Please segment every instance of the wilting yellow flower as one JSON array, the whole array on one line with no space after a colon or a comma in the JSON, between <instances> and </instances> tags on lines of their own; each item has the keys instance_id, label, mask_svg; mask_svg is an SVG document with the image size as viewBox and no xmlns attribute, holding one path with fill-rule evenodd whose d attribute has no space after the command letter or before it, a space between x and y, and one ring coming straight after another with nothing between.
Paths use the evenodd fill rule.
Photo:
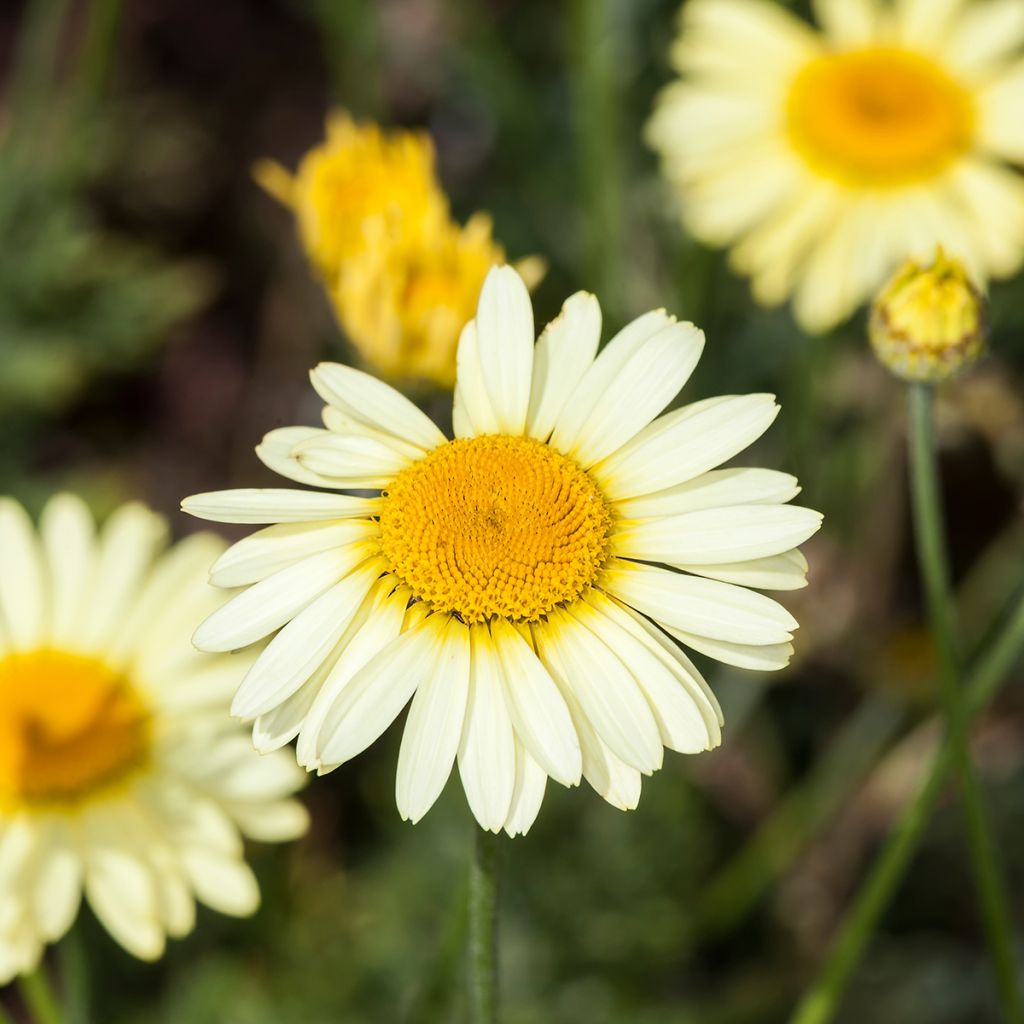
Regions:
<instances>
[{"instance_id":1,"label":"wilting yellow flower","mask_svg":"<svg viewBox=\"0 0 1024 1024\"><path fill-rule=\"evenodd\" d=\"M448 203L435 174L433 149L428 136L403 130L386 135L375 125L356 125L347 115L338 113L329 118L327 141L307 154L294 177L269 160L257 165L256 177L269 192L295 211L308 255L319 271L338 318L354 348L368 365L391 380L428 381L450 388L455 381L455 352L460 330L472 316L485 275L491 267L505 262L505 250L493 239L491 219L476 213L463 228L451 218ZM543 275L543 262L531 257L517 264L530 287Z\"/></svg>"},{"instance_id":2,"label":"wilting yellow flower","mask_svg":"<svg viewBox=\"0 0 1024 1024\"><path fill-rule=\"evenodd\" d=\"M985 344L985 311L983 297L972 284L960 263L947 257L940 248L931 266L923 266L914 260L908 260L887 283L873 302L869 324L869 334L872 346L881 361L897 375L909 380L934 382L948 378L979 356Z\"/></svg>"},{"instance_id":3,"label":"wilting yellow flower","mask_svg":"<svg viewBox=\"0 0 1024 1024\"><path fill-rule=\"evenodd\" d=\"M548 777L570 787L584 778L617 808L636 807L642 777L661 767L664 747L693 754L719 744L722 720L717 701L680 644L726 663L762 671L786 665L796 622L781 605L757 591L803 588L807 565L798 547L820 527L819 513L787 504L800 490L792 476L759 468L717 468L757 440L777 416L773 396L761 394L704 399L662 415L694 370L703 348L703 332L656 310L628 324L599 352L602 313L594 295L576 293L536 342L528 289L513 269L490 270L473 320L461 332L453 413L455 439L449 441L423 412L384 383L350 367L321 363L311 378L326 403L323 428L288 427L270 432L256 452L270 469L319 490L238 490L191 496L182 505L190 514L219 521L272 524L228 549L210 573L214 584L248 588L205 621L193 638L200 649L229 652L274 635L235 694L233 713L252 722L256 747L272 750L296 737L300 764L326 773L370 746L410 703L398 763L396 797L401 816L418 821L439 796L456 760L468 801L482 828L514 834L527 832L539 811Z\"/></svg>"},{"instance_id":4,"label":"wilting yellow flower","mask_svg":"<svg viewBox=\"0 0 1024 1024\"><path fill-rule=\"evenodd\" d=\"M0 498L0 983L36 966L44 944L58 940L74 921L83 893L107 930L132 954L150 960L162 954L167 936L182 937L194 927L196 899L226 914L246 915L255 911L259 896L256 880L244 860L241 834L272 842L294 838L306 829L306 812L291 797L303 779L288 756L261 758L227 714L228 698L253 656L208 658L193 650L188 641L190 619L214 610L222 601L205 577L208 563L225 545L209 534L195 535L164 554L166 523L138 503L122 506L97 537L89 511L79 499L61 494L46 505L38 535L20 504Z\"/></svg>"},{"instance_id":5,"label":"wilting yellow flower","mask_svg":"<svg viewBox=\"0 0 1024 1024\"><path fill-rule=\"evenodd\" d=\"M648 127L648 139L662 154L665 173L681 194L683 219L696 236L712 245L729 246L734 267L751 278L756 298L771 305L793 296L796 318L810 331L828 329L870 296L907 254L928 260L937 243L960 255L975 281L1015 273L1024 255L1024 180L1007 164L1024 162L1024 4L991 0L894 0L818 0L813 4L824 31L820 34L775 4L756 0L690 0L683 9L682 31L671 56L682 78L664 90Z\"/></svg>"},{"instance_id":6,"label":"wilting yellow flower","mask_svg":"<svg viewBox=\"0 0 1024 1024\"><path fill-rule=\"evenodd\" d=\"M492 239L490 217L476 213L463 228L448 220L416 247L399 249L382 245L347 263L340 273L335 296L337 309L351 343L368 363L386 378L430 381L451 388L456 378L456 350L460 329L472 318L482 284L490 268L505 261L504 249ZM517 266L530 288L543 274L542 262L534 258L521 261Z\"/></svg>"},{"instance_id":7,"label":"wilting yellow flower","mask_svg":"<svg viewBox=\"0 0 1024 1024\"><path fill-rule=\"evenodd\" d=\"M384 245L415 248L448 218L447 202L436 181L433 144L424 133L401 131L386 134L375 124L358 125L346 114L338 112L329 116L325 141L304 156L294 176L273 161L260 161L254 171L257 181L272 195L294 211L306 252L329 289L333 288L343 262Z\"/></svg>"}]
</instances>

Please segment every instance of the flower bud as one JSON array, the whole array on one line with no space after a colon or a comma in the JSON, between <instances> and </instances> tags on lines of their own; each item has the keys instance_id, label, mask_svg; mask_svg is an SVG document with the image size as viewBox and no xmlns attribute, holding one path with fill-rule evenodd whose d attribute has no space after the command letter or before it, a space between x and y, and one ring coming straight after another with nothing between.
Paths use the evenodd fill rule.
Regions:
<instances>
[{"instance_id":1,"label":"flower bud","mask_svg":"<svg viewBox=\"0 0 1024 1024\"><path fill-rule=\"evenodd\" d=\"M933 383L947 379L978 357L984 346L986 335L985 303L982 295L969 279L962 263L950 258L939 248L932 266L925 267L909 259L890 279L877 295L872 305L869 323L869 335L872 346L880 361L903 379Z\"/></svg>"}]
</instances>

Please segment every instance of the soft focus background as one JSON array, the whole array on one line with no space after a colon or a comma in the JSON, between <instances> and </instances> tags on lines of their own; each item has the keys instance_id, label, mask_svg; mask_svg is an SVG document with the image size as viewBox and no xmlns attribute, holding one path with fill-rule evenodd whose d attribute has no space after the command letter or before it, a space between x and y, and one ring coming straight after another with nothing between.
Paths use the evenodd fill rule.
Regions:
<instances>
[{"instance_id":1,"label":"soft focus background","mask_svg":"<svg viewBox=\"0 0 1024 1024\"><path fill-rule=\"evenodd\" d=\"M319 417L306 372L318 359L351 357L297 244L292 217L252 183L252 161L270 155L289 167L322 136L324 114L334 104L385 124L428 128L456 215L487 209L511 258L541 253L550 268L535 297L540 324L578 287L598 292L606 313L605 335L647 308L661 306L705 328L709 347L683 398L762 390L778 393L783 415L746 461L798 473L805 503L826 512L825 528L808 546L810 588L782 598L801 622L794 665L777 676L759 676L700 661L726 710L725 745L698 759L669 753L632 814L616 812L586 788L568 793L553 783L529 836L509 843L503 903L503 987L508 1023L753 1024L783 1020L817 966L850 895L926 765L936 740L932 667L915 577L904 482L904 389L872 360L861 316L827 338L802 337L787 311L761 311L721 257L684 237L640 132L656 90L668 77L666 54L679 5L673 0L217 0L37 0L0 7L0 487L36 509L55 488L79 489L100 514L126 497L141 497L169 515L180 534L197 528L176 510L180 496L204 489L274 483L251 450L266 430ZM462 900L474 827L456 779L420 826L401 824L393 804L397 727L363 757L307 788L314 829L300 845L253 853L266 898L255 919L238 923L204 912L197 932L154 967L133 962L86 914L55 961L64 984L86 987L101 1024L464 1021ZM1024 293L1018 280L992 288L992 354L941 394L943 461L958 599L970 648L1020 580L1024 563ZM959 1024L997 1020L993 984L962 844L961 815L946 800L842 1007L840 1022ZM1024 911L1024 704L1016 678L981 723L976 746L1020 925Z\"/></svg>"}]
</instances>

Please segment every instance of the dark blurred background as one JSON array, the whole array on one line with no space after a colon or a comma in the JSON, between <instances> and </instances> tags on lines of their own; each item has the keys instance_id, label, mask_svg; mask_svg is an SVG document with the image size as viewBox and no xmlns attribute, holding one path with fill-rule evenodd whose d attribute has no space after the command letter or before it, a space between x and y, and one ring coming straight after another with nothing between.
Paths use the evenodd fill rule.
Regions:
<instances>
[{"instance_id":1,"label":"dark blurred background","mask_svg":"<svg viewBox=\"0 0 1024 1024\"><path fill-rule=\"evenodd\" d=\"M502 983L508 1024L758 1024L783 1020L819 964L844 908L895 817L921 780L937 741L932 665L915 579L905 490L903 388L872 361L861 316L826 338L802 337L786 310L762 311L722 258L683 236L640 130L661 83L679 4L665 0L217 0L36 0L0 5L0 487L36 509L55 488L79 489L100 514L130 496L168 513L179 535L197 527L176 511L180 496L199 490L275 483L251 451L266 430L319 417L306 372L320 358L349 360L349 351L299 249L291 216L252 183L251 164L267 155L290 167L322 137L324 114L335 105L386 125L424 127L435 139L442 179L458 217L487 209L511 258L538 252L550 265L534 301L543 324L578 287L597 291L605 311L605 336L643 310L661 305L706 329L707 353L683 398L766 389L781 396L782 417L746 460L798 473L805 503L826 511L826 529L808 545L810 588L782 598L801 622L794 665L771 678L701 662L726 710L724 747L695 759L669 753L632 814L616 812L591 793L550 786L536 827L506 847ZM87 916L56 963L64 984L89 988L95 1022L206 1024L463 1021L464 881L474 827L456 779L419 826L401 824L392 799L398 728L364 756L307 788L314 829L301 845L252 852L264 886L264 908L248 923L203 914L198 930L155 967L134 963ZM1024 570L1024 291L1013 281L992 289L992 355L942 394L940 412L949 523L965 646L975 648ZM960 814L946 800L842 1007L840 1022L959 1024L997 1020L992 979L962 843ZM979 725L977 751L1020 924L1024 900L1024 720L1018 673Z\"/></svg>"}]
</instances>

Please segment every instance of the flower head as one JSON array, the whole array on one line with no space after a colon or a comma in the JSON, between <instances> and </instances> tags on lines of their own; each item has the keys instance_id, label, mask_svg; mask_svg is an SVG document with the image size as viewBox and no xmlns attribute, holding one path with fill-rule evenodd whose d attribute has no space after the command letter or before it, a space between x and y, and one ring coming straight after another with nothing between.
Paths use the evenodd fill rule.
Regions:
<instances>
[{"instance_id":1,"label":"flower head","mask_svg":"<svg viewBox=\"0 0 1024 1024\"><path fill-rule=\"evenodd\" d=\"M914 260L908 260L885 285L872 304L869 328L871 344L878 358L897 375L909 380L933 382L949 378L978 357L985 345L985 308L982 296L969 279L962 265L946 256L940 248L930 266L923 266Z\"/></svg>"},{"instance_id":2,"label":"flower head","mask_svg":"<svg viewBox=\"0 0 1024 1024\"><path fill-rule=\"evenodd\" d=\"M270 160L257 164L256 177L269 192L294 210L309 259L317 269L348 338L366 364L388 379L452 387L455 377L455 352L460 330L471 316L485 275L491 267L505 262L504 249L493 239L490 217L477 213L462 227L450 215L448 201L436 177L433 147L427 135L402 130L385 135L377 125L358 125L345 114L335 113L328 121L327 140L304 156L294 177ZM531 287L543 275L543 263L530 257L518 266Z\"/></svg>"},{"instance_id":3,"label":"flower head","mask_svg":"<svg viewBox=\"0 0 1024 1024\"><path fill-rule=\"evenodd\" d=\"M182 507L203 519L273 524L230 548L212 567L214 584L249 587L203 623L193 639L202 650L234 651L278 631L237 691L232 712L253 722L256 746L271 750L298 736L298 761L319 773L333 769L373 743L411 700L399 757L396 794L402 816L418 821L436 800L456 760L471 808L484 829L526 832L539 810L548 776L570 787L584 777L609 803L629 809L639 800L641 776L660 768L664 748L697 753L720 743L721 715L715 698L679 643L733 665L774 670L788 663L794 619L778 603L748 588L791 589L804 586L806 564L796 547L819 528L819 513L786 504L799 490L793 477L769 470L718 467L750 444L768 428L778 411L771 395L730 396L695 402L660 417L696 366L704 343L700 330L656 310L630 323L598 354L602 313L593 295L576 293L535 343L529 293L515 270L504 266L488 273L476 315L460 335L452 441L398 392L356 369L322 363L311 378L323 400L325 429L292 427L270 432L256 452L274 471L319 490L239 490L192 496ZM377 490L371 498L343 492Z\"/></svg>"},{"instance_id":4,"label":"flower head","mask_svg":"<svg viewBox=\"0 0 1024 1024\"><path fill-rule=\"evenodd\" d=\"M815 0L820 34L772 2L761 0L691 0L684 8L682 32L671 53L681 79L663 91L647 132L681 198L683 219L696 236L709 244L729 247L735 269L750 276L757 299L771 305L793 296L796 317L808 330L827 330L869 297L907 253L927 260L938 243L959 254L975 281L1013 274L1024 258L1024 180L1008 165L1024 161L1024 50L1024 7L987 0L957 0L939 5L913 0Z\"/></svg>"},{"instance_id":5,"label":"flower head","mask_svg":"<svg viewBox=\"0 0 1024 1024\"><path fill-rule=\"evenodd\" d=\"M162 954L166 936L180 937L193 929L196 899L227 914L249 915L258 903L258 888L243 856L241 834L275 842L299 836L307 827L304 810L291 798L302 776L282 753L262 760L226 714L229 694L252 656L205 658L188 648L186 623L216 608L222 598L205 582L205 567L225 546L210 534L196 535L162 555L167 529L162 519L138 504L123 505L97 537L90 515L80 499L61 494L46 505L38 535L20 504L0 498L0 860L5 867L0 882L0 981L35 967L44 943L56 941L71 927L83 893L108 931L134 955L150 960Z\"/></svg>"}]
</instances>

